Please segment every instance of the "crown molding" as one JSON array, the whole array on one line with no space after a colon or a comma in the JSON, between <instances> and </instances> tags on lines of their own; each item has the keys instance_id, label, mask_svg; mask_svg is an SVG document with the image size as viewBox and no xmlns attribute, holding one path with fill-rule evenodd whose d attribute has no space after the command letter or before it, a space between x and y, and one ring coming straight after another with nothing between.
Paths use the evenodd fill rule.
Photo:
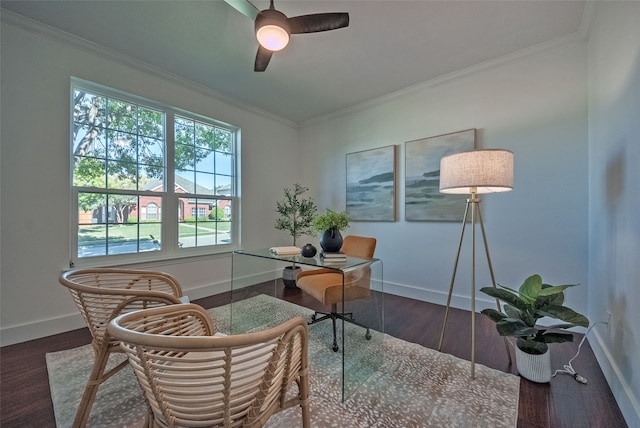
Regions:
<instances>
[{"instance_id":1,"label":"crown molding","mask_svg":"<svg viewBox=\"0 0 640 428\"><path fill-rule=\"evenodd\" d=\"M10 25L31 33L37 34L54 40L62 42L89 53L108 59L113 62L133 68L137 70L169 81L182 87L211 97L238 108L280 123L286 126L297 129L298 123L252 105L233 98L205 85L190 80L183 77L98 44L59 29L10 11L0 7L0 20L3 25Z\"/></svg>"},{"instance_id":2,"label":"crown molding","mask_svg":"<svg viewBox=\"0 0 640 428\"><path fill-rule=\"evenodd\" d=\"M565 45L583 41L585 40L582 31L578 31L532 46L489 60L460 69L428 80L399 90L394 92L377 97L322 116L316 117L300 123L299 127L302 128L341 116L359 111L389 102L395 99L420 90L435 86L504 64Z\"/></svg>"}]
</instances>

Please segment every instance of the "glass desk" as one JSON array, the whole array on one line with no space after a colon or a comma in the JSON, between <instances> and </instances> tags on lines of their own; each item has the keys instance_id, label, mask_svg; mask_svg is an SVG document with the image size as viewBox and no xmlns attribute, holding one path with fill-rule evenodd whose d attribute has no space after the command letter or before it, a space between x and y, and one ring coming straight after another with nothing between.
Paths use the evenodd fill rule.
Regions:
<instances>
[{"instance_id":1,"label":"glass desk","mask_svg":"<svg viewBox=\"0 0 640 428\"><path fill-rule=\"evenodd\" d=\"M330 319L309 325L309 365L313 373L313 364L326 365L331 375L320 380L311 388L327 388L329 383L338 383L342 401L347 400L383 363L383 263L378 259L367 260L351 257L341 264L325 264L323 259L318 256L307 258L300 255L278 255L267 249L234 251L232 257L232 272L230 318L230 333L236 334L265 329L279 324L297 315L301 315L310 321L314 311L285 301L287 295L298 295L305 292L297 288L285 288L281 278L283 269L294 264L304 270L321 268L330 269L343 276L343 300L338 305L337 312L352 313L355 320L370 329L370 339L365 336L366 329L340 319L336 321L338 352L332 351L333 337L333 326ZM344 275L353 269L371 269L370 291L367 297L344 302ZM329 312L331 308L323 306L312 297L308 296L318 310Z\"/></svg>"}]
</instances>

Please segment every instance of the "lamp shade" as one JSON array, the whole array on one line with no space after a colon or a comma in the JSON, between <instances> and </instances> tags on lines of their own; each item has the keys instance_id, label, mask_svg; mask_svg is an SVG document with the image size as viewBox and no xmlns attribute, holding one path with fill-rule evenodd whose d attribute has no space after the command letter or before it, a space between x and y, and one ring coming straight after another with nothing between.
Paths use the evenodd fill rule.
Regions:
<instances>
[{"instance_id":1,"label":"lamp shade","mask_svg":"<svg viewBox=\"0 0 640 428\"><path fill-rule=\"evenodd\" d=\"M288 45L290 37L290 31L287 17L279 11L272 9L261 11L257 17L255 23L255 29L256 37L261 46L270 51L278 51L283 49Z\"/></svg>"},{"instance_id":2,"label":"lamp shade","mask_svg":"<svg viewBox=\"0 0 640 428\"><path fill-rule=\"evenodd\" d=\"M443 157L440 163L440 192L452 194L490 193L510 191L513 187L513 153L507 150L499 149L485 149L458 153Z\"/></svg>"}]
</instances>

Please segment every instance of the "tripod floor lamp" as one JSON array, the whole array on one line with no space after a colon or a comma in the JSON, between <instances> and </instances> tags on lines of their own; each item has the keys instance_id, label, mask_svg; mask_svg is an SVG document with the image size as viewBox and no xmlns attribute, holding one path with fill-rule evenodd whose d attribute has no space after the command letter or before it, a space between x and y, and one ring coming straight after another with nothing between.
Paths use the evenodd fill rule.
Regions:
<instances>
[{"instance_id":1,"label":"tripod floor lamp","mask_svg":"<svg viewBox=\"0 0 640 428\"><path fill-rule=\"evenodd\" d=\"M475 235L476 223L480 224L485 251L493 286L497 287L492 266L479 204L478 194L510 191L513 187L513 153L507 150L497 149L487 149L458 153L443 157L440 164L440 192L448 194L469 194L471 198L467 199L458 248L454 266L438 348L441 349L451 302L452 294L467 222L470 216L472 248L471 257L471 377L475 379L475 301L476 277L475 273L476 259L476 242ZM511 358L505 337L505 346L511 363ZM499 310L499 302L495 300Z\"/></svg>"}]
</instances>

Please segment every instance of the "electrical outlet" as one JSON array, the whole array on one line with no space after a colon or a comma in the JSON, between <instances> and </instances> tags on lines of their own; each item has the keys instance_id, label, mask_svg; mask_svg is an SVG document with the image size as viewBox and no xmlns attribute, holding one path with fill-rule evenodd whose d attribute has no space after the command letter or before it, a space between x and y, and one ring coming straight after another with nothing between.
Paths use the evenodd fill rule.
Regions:
<instances>
[{"instance_id":1,"label":"electrical outlet","mask_svg":"<svg viewBox=\"0 0 640 428\"><path fill-rule=\"evenodd\" d=\"M612 325L612 315L610 311L607 311L607 331L608 335L611 335Z\"/></svg>"}]
</instances>

